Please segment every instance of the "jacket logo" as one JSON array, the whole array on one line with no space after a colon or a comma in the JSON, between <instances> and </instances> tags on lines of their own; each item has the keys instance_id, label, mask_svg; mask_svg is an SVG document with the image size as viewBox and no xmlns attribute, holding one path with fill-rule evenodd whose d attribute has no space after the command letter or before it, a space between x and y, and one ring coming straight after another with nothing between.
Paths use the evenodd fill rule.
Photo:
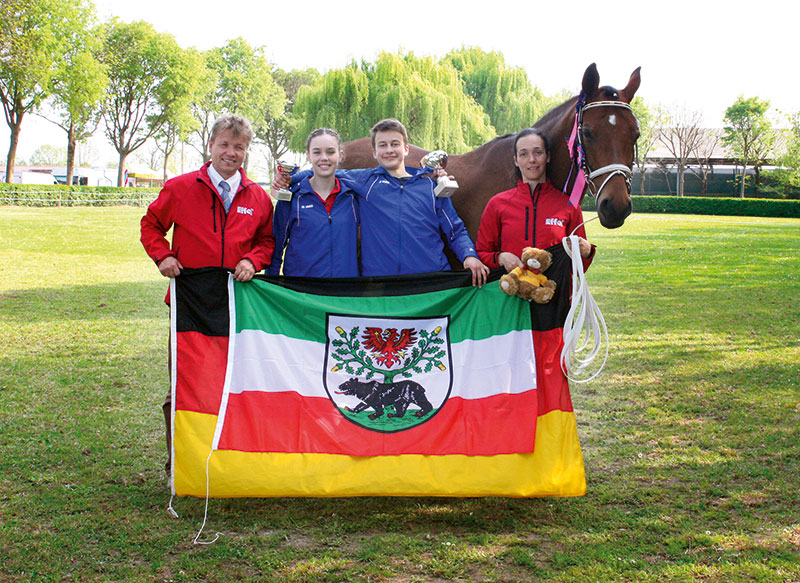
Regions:
<instances>
[{"instance_id":1,"label":"jacket logo","mask_svg":"<svg viewBox=\"0 0 800 583\"><path fill-rule=\"evenodd\" d=\"M545 221L545 225L553 225L561 227L565 226L564 225L564 220L556 218L547 218Z\"/></svg>"},{"instance_id":2,"label":"jacket logo","mask_svg":"<svg viewBox=\"0 0 800 583\"><path fill-rule=\"evenodd\" d=\"M328 314L326 356L323 382L330 399L341 415L355 424L372 431L390 433L407 430L431 419L441 408L449 396L452 386L452 370L448 331L449 317L438 317L426 319L376 318L335 314Z\"/></svg>"},{"instance_id":3,"label":"jacket logo","mask_svg":"<svg viewBox=\"0 0 800 583\"><path fill-rule=\"evenodd\" d=\"M313 205L311 204L307 205L305 205L301 206L302 209L306 209L313 208Z\"/></svg>"},{"instance_id":4,"label":"jacket logo","mask_svg":"<svg viewBox=\"0 0 800 583\"><path fill-rule=\"evenodd\" d=\"M248 215L253 216L254 212L254 208L248 208L240 206L237 207L237 212L240 214L244 214Z\"/></svg>"}]
</instances>

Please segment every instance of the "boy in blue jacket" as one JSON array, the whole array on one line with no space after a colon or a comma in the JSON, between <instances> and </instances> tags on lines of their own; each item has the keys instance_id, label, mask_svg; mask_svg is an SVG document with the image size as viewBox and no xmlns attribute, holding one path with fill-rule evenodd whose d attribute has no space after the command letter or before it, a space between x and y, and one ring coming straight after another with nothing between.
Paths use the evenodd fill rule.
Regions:
<instances>
[{"instance_id":1,"label":"boy in blue jacket","mask_svg":"<svg viewBox=\"0 0 800 583\"><path fill-rule=\"evenodd\" d=\"M456 212L449 198L437 198L434 193L434 182L426 175L430 171L405 166L405 159L409 151L407 130L400 121L390 118L378 122L371 130L373 155L380 166L372 169L343 171L337 175L350 179L359 201L361 224L361 276L388 276L450 270L450 266L444 251L445 242L465 268L472 272L473 285L483 286L489 270L478 258L474 245L462 221ZM307 173L299 173L292 178L293 183L303 179ZM275 186L281 187L287 182L277 179Z\"/></svg>"}]
</instances>

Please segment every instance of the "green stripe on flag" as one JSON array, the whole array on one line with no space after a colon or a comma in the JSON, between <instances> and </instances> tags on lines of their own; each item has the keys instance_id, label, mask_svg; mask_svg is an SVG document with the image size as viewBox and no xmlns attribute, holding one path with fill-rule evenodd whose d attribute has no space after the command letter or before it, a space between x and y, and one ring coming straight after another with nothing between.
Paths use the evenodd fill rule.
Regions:
<instances>
[{"instance_id":1,"label":"green stripe on flag","mask_svg":"<svg viewBox=\"0 0 800 583\"><path fill-rule=\"evenodd\" d=\"M279 334L295 338L326 343L326 313L333 313L383 318L402 317L430 318L451 315L450 341L479 340L517 330L529 330L531 326L529 304L523 300L504 294L494 281L481 289L470 287L461 287L440 291L401 296L359 297L323 296L298 292L254 278L248 283L235 282L236 318L237 333L243 330L260 330L272 334Z\"/></svg>"}]
</instances>

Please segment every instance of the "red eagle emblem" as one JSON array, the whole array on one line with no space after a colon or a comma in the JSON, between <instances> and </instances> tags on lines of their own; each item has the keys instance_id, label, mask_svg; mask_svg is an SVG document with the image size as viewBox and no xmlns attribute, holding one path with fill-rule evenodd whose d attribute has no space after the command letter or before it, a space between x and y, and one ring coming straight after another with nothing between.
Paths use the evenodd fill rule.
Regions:
<instances>
[{"instance_id":1,"label":"red eagle emblem","mask_svg":"<svg viewBox=\"0 0 800 583\"><path fill-rule=\"evenodd\" d=\"M416 334L414 329L403 329L399 335L397 329L391 328L383 329L376 327L367 327L363 337L363 345L376 355L376 361L388 368L399 362L404 355L403 351L414 344L417 340Z\"/></svg>"}]
</instances>

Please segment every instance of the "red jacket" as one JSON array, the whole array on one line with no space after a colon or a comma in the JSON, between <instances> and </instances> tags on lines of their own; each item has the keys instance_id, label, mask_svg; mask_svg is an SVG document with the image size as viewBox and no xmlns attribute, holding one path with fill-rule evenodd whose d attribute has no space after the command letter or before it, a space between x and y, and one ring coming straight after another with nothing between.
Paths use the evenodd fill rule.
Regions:
<instances>
[{"instance_id":1,"label":"red jacket","mask_svg":"<svg viewBox=\"0 0 800 583\"><path fill-rule=\"evenodd\" d=\"M476 248L481 261L489 267L500 267L497 258L500 252L509 252L519 257L524 247L535 247L543 249L558 244L577 227L576 235L586 238L581 209L568 205L568 197L557 189L548 181L533 188L520 180L516 188L496 194L489 201L483 212L478 233ZM592 246L592 254L587 258L583 259L584 269L588 268L596 250Z\"/></svg>"},{"instance_id":2,"label":"red jacket","mask_svg":"<svg viewBox=\"0 0 800 583\"><path fill-rule=\"evenodd\" d=\"M241 259L249 259L258 272L270 264L275 244L272 229L273 206L269 197L261 187L247 178L241 169L241 184L226 215L221 199L207 172L210 161L199 170L178 176L166 182L158 197L149 207L141 222L141 241L148 255L158 264L167 256L175 256L186 268L213 267L234 268ZM173 227L171 246L164 235Z\"/></svg>"}]
</instances>

